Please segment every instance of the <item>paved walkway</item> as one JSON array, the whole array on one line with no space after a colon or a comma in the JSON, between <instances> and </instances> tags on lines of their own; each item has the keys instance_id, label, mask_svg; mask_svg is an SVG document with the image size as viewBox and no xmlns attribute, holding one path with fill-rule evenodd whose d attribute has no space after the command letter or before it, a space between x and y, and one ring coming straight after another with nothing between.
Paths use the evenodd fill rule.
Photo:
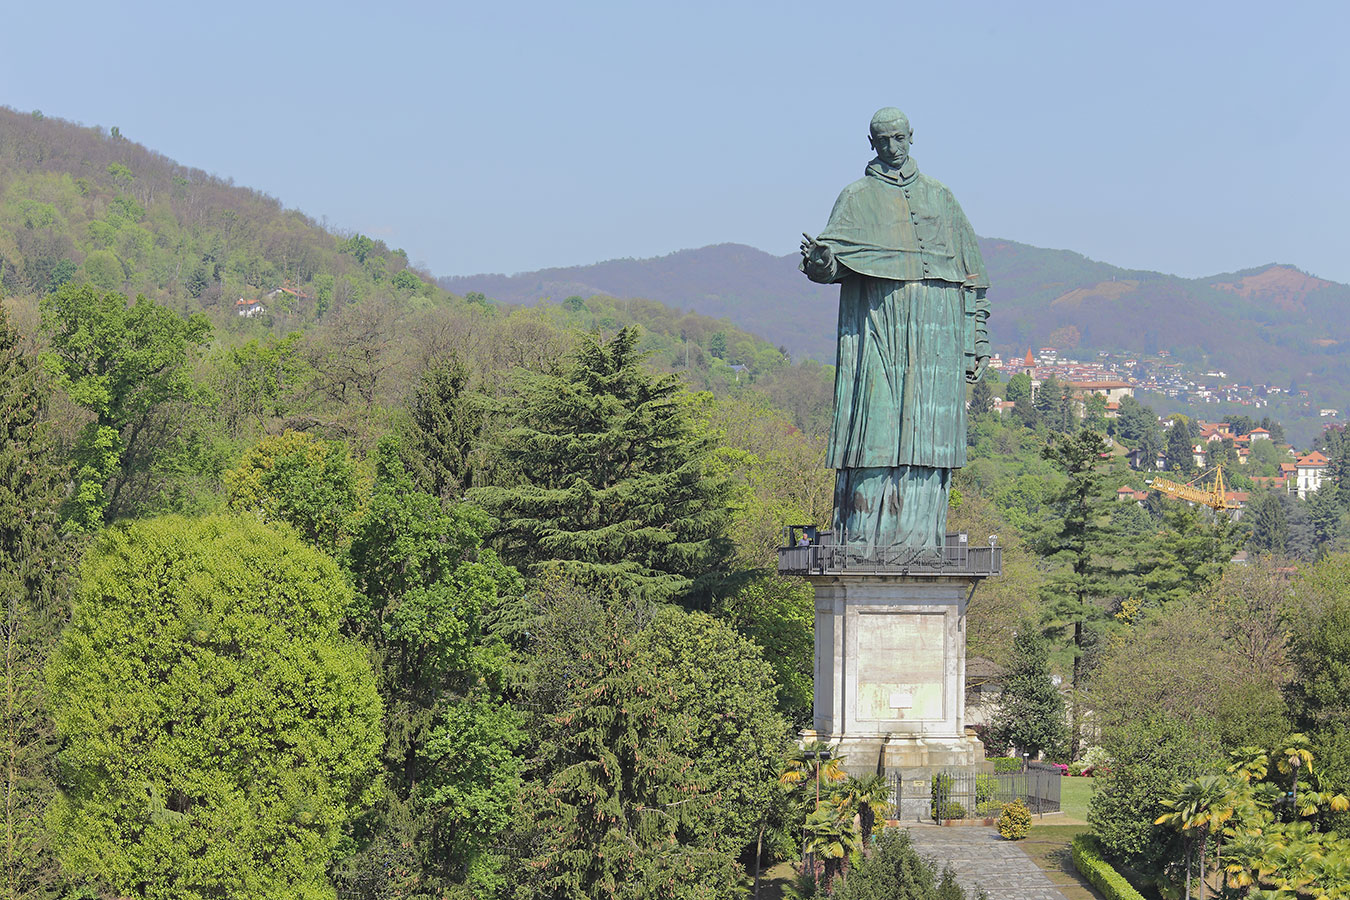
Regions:
<instances>
[{"instance_id":1,"label":"paved walkway","mask_svg":"<svg viewBox=\"0 0 1350 900\"><path fill-rule=\"evenodd\" d=\"M958 881L973 900L977 883L983 887L991 900L1067 900L1045 874L1015 843L1003 840L992 827L945 827L916 825L908 827L912 843L922 856L936 858L938 875L949 862L955 871Z\"/></svg>"}]
</instances>

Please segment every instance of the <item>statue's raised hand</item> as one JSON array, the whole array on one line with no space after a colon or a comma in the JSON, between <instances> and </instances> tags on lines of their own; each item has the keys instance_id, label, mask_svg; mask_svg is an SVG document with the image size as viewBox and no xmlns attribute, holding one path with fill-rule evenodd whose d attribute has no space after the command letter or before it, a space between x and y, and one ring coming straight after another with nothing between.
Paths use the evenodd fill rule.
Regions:
<instances>
[{"instance_id":1,"label":"statue's raised hand","mask_svg":"<svg viewBox=\"0 0 1350 900\"><path fill-rule=\"evenodd\" d=\"M826 269L830 266L833 256L832 252L828 246L817 241L808 234L802 233L803 240L800 245L800 251L809 266L818 269Z\"/></svg>"}]
</instances>

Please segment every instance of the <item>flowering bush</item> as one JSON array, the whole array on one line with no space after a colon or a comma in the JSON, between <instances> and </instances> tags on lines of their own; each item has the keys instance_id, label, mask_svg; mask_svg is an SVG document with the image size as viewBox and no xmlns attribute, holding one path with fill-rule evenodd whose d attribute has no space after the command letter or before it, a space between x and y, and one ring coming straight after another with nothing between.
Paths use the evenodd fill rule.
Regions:
<instances>
[{"instance_id":1,"label":"flowering bush","mask_svg":"<svg viewBox=\"0 0 1350 900\"><path fill-rule=\"evenodd\" d=\"M1020 798L1003 806L997 825L999 834L1007 840L1020 840L1026 838L1029 833L1032 822L1030 812Z\"/></svg>"},{"instance_id":2,"label":"flowering bush","mask_svg":"<svg viewBox=\"0 0 1350 900\"><path fill-rule=\"evenodd\" d=\"M1096 775L1099 769L1104 773L1109 765L1110 757L1102 747L1089 747L1081 758L1085 774Z\"/></svg>"}]
</instances>

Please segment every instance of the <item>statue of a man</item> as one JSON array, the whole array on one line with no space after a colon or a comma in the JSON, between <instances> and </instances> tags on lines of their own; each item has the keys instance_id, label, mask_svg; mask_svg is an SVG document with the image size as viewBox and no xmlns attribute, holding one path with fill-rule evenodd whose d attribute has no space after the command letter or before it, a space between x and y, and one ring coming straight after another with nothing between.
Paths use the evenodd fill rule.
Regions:
<instances>
[{"instance_id":1,"label":"statue of a man","mask_svg":"<svg viewBox=\"0 0 1350 900\"><path fill-rule=\"evenodd\" d=\"M816 239L803 234L801 269L813 282L841 284L834 417L826 465L837 470L834 521L835 540L866 557L893 556L900 547L921 553L943 547L952 470L966 464L966 383L980 380L989 360L987 276L973 230L950 190L933 178L920 174L909 152L913 131L901 110L884 107L871 120L869 141L876 154L862 178L844 188L824 230Z\"/></svg>"}]
</instances>

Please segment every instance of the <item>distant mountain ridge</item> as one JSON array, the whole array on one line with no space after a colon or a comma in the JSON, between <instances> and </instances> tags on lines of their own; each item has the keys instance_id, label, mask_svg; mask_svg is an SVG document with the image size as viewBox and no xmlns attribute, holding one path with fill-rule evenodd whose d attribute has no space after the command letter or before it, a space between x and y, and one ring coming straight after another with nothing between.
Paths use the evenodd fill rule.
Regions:
<instances>
[{"instance_id":1,"label":"distant mountain ridge","mask_svg":"<svg viewBox=\"0 0 1350 900\"><path fill-rule=\"evenodd\" d=\"M1350 372L1344 371L1343 346L1350 328L1350 286L1315 278L1290 265L1274 264L1195 279L1117 267L1071 251L1040 248L1005 239L981 238L981 246L993 285L991 330L995 349L1007 355L1049 345L1068 353L1080 348L1149 353L1165 350L1196 364L1222 368L1237 378L1287 386L1317 386L1327 398L1350 394ZM719 244L648 259L625 259L511 275L482 275L440 278L439 285L455 293L479 292L500 302L530 304L596 294L653 299L674 307L725 318L797 353L828 361L833 357L837 288L812 284L797 271L797 255L777 256L740 244Z\"/></svg>"}]
</instances>

